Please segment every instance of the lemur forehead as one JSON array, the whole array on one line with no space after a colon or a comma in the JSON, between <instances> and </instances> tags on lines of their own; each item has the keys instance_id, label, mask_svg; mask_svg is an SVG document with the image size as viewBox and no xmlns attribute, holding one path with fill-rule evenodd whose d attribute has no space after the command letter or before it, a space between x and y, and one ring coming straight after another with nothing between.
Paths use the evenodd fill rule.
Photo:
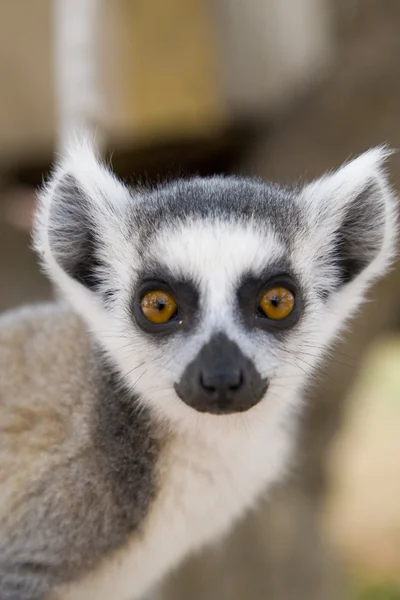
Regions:
<instances>
[{"instance_id":1,"label":"lemur forehead","mask_svg":"<svg viewBox=\"0 0 400 600\"><path fill-rule=\"evenodd\" d=\"M192 219L178 223L173 227L163 227L153 239L149 249L154 262L165 267L173 275L178 278L189 278L196 281L219 284L223 281L237 282L244 274L262 275L271 265L287 264L287 250L279 235L272 228L258 227L254 222L242 223L235 221L224 221L220 219Z\"/></svg>"},{"instance_id":2,"label":"lemur forehead","mask_svg":"<svg viewBox=\"0 0 400 600\"><path fill-rule=\"evenodd\" d=\"M268 230L272 227L285 239L292 228L297 226L300 218L298 204L294 201L297 195L296 191L275 184L237 177L215 177L211 178L197 178L186 180L180 180L161 186L149 193L143 193L135 211L134 224L135 230L139 229L144 243L165 226L173 226L176 222L203 219L210 223L214 220L223 222L234 221L240 224L256 223L259 228L265 226Z\"/></svg>"}]
</instances>

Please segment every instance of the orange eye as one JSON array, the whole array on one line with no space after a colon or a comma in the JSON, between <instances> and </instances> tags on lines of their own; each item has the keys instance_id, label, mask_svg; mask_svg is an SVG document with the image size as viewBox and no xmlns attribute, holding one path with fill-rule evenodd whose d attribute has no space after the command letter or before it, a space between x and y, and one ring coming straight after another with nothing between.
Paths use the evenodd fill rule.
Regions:
<instances>
[{"instance_id":1,"label":"orange eye","mask_svg":"<svg viewBox=\"0 0 400 600\"><path fill-rule=\"evenodd\" d=\"M141 309L143 314L147 320L154 324L165 324L176 314L177 308L177 304L174 298L167 292L160 290L154 290L145 294L141 300Z\"/></svg>"},{"instance_id":2,"label":"orange eye","mask_svg":"<svg viewBox=\"0 0 400 600\"><path fill-rule=\"evenodd\" d=\"M260 300L259 306L266 317L272 320L283 320L291 314L294 308L295 301L293 293L286 288L282 287L274 287L265 292L262 296Z\"/></svg>"}]
</instances>

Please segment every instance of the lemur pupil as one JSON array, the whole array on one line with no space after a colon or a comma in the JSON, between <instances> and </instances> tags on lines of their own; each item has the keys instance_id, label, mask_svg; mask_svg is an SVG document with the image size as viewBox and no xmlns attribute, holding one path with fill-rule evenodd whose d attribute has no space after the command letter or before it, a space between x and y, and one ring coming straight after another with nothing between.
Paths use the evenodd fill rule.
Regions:
<instances>
[{"instance_id":1,"label":"lemur pupil","mask_svg":"<svg viewBox=\"0 0 400 600\"><path fill-rule=\"evenodd\" d=\"M271 298L270 303L271 301L271 303L275 308L278 307L280 302L278 298L274 297L276 298Z\"/></svg>"},{"instance_id":2,"label":"lemur pupil","mask_svg":"<svg viewBox=\"0 0 400 600\"><path fill-rule=\"evenodd\" d=\"M158 301L156 305L156 307L160 312L166 307L166 303L162 301Z\"/></svg>"}]
</instances>

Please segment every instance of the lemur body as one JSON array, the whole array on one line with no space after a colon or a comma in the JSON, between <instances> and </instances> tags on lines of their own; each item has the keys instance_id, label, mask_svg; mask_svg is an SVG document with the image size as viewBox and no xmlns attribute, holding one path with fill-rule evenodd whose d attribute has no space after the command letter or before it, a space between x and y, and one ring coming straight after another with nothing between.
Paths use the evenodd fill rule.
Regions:
<instances>
[{"instance_id":1,"label":"lemur body","mask_svg":"<svg viewBox=\"0 0 400 600\"><path fill-rule=\"evenodd\" d=\"M173 436L162 427L152 429L146 409L134 412L134 403L122 410L120 406L112 407L96 427L106 447L95 449L88 435L97 419L92 410L100 410L98 397L109 392L111 401L125 401L117 383L107 381L111 373L107 364L97 373L98 365L82 320L63 305L46 305L27 311L15 311L1 333L0 364L6 368L8 383L1 391L11 400L2 409L2 434L7 436L8 451L1 466L10 481L1 515L7 510L8 527L18 527L24 540L22 551L31 565L42 560L37 548L39 527L47 527L52 561L60 561L61 577L71 575L94 562L97 568L59 597L75 599L98 600L114 597L131 599L133 593L142 593L153 581L155 573L162 573L190 550L227 528L233 519L252 503L255 495L262 490L267 480L280 474L287 452L286 438L280 446L272 449L268 443L268 428L260 421L259 431L248 432L242 423L243 444L237 444L237 434L223 440L211 436L204 439L200 425L197 433ZM121 417L129 427L136 446L135 451L106 444L107 436L120 426ZM40 503L51 501L52 492L57 496L57 522L46 525L48 514L40 515L39 499L29 497L30 486L44 488ZM122 464L121 482L108 473L114 462ZM10 375L14 364L22 365L21 355L25 355L26 370ZM12 545L6 535L0 548L12 556ZM16 502L17 473L24 478L24 485ZM45 390L59 389L58 403L54 403ZM100 452L98 468L104 478L94 473L96 452ZM40 384L32 395L31 382L32 374ZM43 578L43 573L32 570L33 581ZM266 481L265 470L266 460L271 465ZM13 564L3 566L10 577ZM144 517L151 504L151 520ZM114 501L123 512L113 509ZM75 463L72 472L69 466L71 459ZM107 556L96 565L103 552ZM113 423L113 408L118 412ZM14 406L15 397L19 399L18 406ZM134 419L128 414L133 409Z\"/></svg>"},{"instance_id":2,"label":"lemur body","mask_svg":"<svg viewBox=\"0 0 400 600\"><path fill-rule=\"evenodd\" d=\"M296 190L235 178L183 181L148 191L131 191L118 182L85 145L61 162L43 193L34 241L49 274L65 295L67 302L22 309L0 318L0 596L2 600L128 600L139 597L190 552L223 533L287 469L297 427L302 388L339 330L358 306L369 283L384 272L394 252L395 200L380 166L386 151L373 150L317 182Z\"/></svg>"}]
</instances>

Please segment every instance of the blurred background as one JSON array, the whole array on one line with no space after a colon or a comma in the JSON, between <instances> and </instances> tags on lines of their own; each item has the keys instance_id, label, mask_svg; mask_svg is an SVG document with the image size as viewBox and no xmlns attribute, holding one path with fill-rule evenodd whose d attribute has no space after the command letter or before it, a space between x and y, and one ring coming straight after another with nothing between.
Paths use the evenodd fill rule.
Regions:
<instances>
[{"instance_id":1,"label":"blurred background","mask_svg":"<svg viewBox=\"0 0 400 600\"><path fill-rule=\"evenodd\" d=\"M36 191L57 153L63 151L71 131L84 127L95 133L99 148L120 176L131 182L194 174L241 173L290 182L300 177L310 179L382 141L400 147L400 0L12 0L0 0L0 310L51 297L52 291L38 269L29 240ZM310 391L297 460L289 481L278 488L222 542L187 561L156 591L159 600L237 600L241 599L306 600L400 600L400 276L397 268L370 295L370 301L356 320L351 334L338 343ZM399 189L400 159L394 156L389 165L394 186Z\"/></svg>"}]
</instances>

